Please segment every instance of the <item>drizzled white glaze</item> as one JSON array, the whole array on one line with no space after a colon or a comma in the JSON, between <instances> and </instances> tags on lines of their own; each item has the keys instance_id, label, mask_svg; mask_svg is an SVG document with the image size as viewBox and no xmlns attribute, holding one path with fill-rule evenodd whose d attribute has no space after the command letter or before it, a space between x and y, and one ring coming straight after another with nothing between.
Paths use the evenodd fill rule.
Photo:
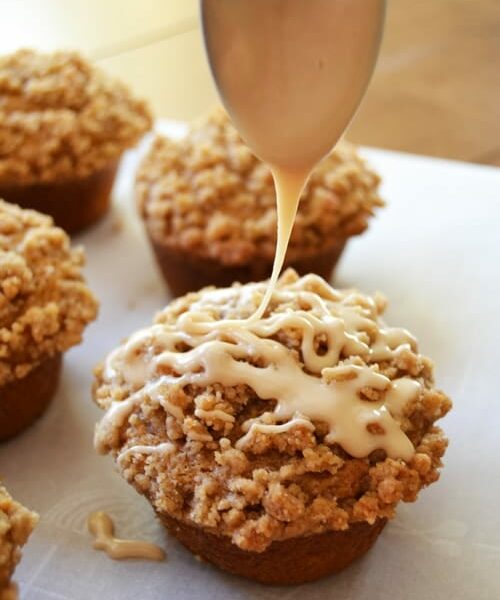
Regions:
<instances>
[{"instance_id":1,"label":"drizzled white glaze","mask_svg":"<svg viewBox=\"0 0 500 600\"><path fill-rule=\"evenodd\" d=\"M168 442L164 442L157 445L134 445L127 448L118 454L117 459L118 464L122 464L130 455L137 454L145 455L158 454L163 454L168 455L173 451L175 447L172 443Z\"/></svg>"},{"instance_id":2,"label":"drizzled white glaze","mask_svg":"<svg viewBox=\"0 0 500 600\"><path fill-rule=\"evenodd\" d=\"M122 346L110 354L105 364L104 381L111 382L124 380L136 389L126 400L112 402L96 431L96 447L103 453L117 437L119 429L141 402L147 397L181 422L184 416L182 409L168 401L168 390L173 384L181 387L191 384L202 388L217 383L227 386L248 385L260 398L277 400L270 420L254 419L243 424L244 435L236 444L242 448L256 433L277 434L297 425L312 430L317 420L329 425L326 443L338 443L353 457L365 457L376 449L384 449L390 457L409 460L414 452L413 445L401 429L399 421L406 405L419 394L420 382L407 378L392 381L378 371L377 361L393 358L404 349L415 347L415 341L406 330L387 327L378 319L374 299L357 294L336 292L318 276L310 275L288 284L282 283L273 294L273 304L298 303L302 310L283 309L261 319L224 319L231 306L251 314L252 307L265 293L265 284L254 284L229 289L203 292L173 324L160 323L136 333ZM288 347L270 337L281 331L290 329L301 331L300 363ZM120 460L132 453L151 452L151 448L133 447L122 452ZM357 356L364 360L361 364L339 364L344 358ZM369 401L363 393L365 389L376 390L381 398ZM220 411L211 411L211 417L231 421L233 417ZM317 352L317 337L321 335L322 351ZM199 417L208 416L196 407Z\"/></svg>"},{"instance_id":3,"label":"drizzled white glaze","mask_svg":"<svg viewBox=\"0 0 500 600\"><path fill-rule=\"evenodd\" d=\"M255 321L262 317L267 307L283 267L301 195L314 165L313 163L304 167L290 171L276 166L270 166L276 188L277 210L277 240L272 272L265 294L259 307L252 317Z\"/></svg>"},{"instance_id":4,"label":"drizzled white glaze","mask_svg":"<svg viewBox=\"0 0 500 600\"><path fill-rule=\"evenodd\" d=\"M89 531L95 538L92 546L97 550L102 550L106 552L110 558L117 560L135 558L146 559L156 561L160 561L164 560L166 556L164 551L157 545L141 540L125 540L114 537L114 525L113 521L109 515L101 510L90 514L87 523Z\"/></svg>"}]
</instances>

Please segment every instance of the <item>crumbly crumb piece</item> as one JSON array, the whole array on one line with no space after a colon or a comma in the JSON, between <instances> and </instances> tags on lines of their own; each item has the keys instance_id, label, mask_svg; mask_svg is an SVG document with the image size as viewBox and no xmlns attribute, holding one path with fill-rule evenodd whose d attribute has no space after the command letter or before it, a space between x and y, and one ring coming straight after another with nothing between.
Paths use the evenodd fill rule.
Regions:
<instances>
[{"instance_id":1,"label":"crumbly crumb piece","mask_svg":"<svg viewBox=\"0 0 500 600\"><path fill-rule=\"evenodd\" d=\"M218 108L201 122L193 125L187 136L179 141L157 136L148 154L140 166L136 181L136 194L139 206L151 236L161 243L218 260L227 265L244 264L255 258L273 259L276 240L276 206L274 186L270 170L254 156L244 143L224 112ZM375 208L384 205L378 194L379 177L365 165L353 146L342 141L315 169L303 193L289 246L289 260L303 258L305 253L324 248L338 240L363 232Z\"/></svg>"},{"instance_id":2,"label":"crumbly crumb piece","mask_svg":"<svg viewBox=\"0 0 500 600\"><path fill-rule=\"evenodd\" d=\"M151 115L145 103L132 97L127 87L107 76L76 53L61 51L49 55L29 50L20 50L12 54L0 57L0 181L4 184L27 184L82 177L101 169L117 159L124 150L134 145L151 126Z\"/></svg>"},{"instance_id":3,"label":"crumbly crumb piece","mask_svg":"<svg viewBox=\"0 0 500 600\"><path fill-rule=\"evenodd\" d=\"M21 557L21 548L26 542L38 520L38 515L30 511L12 499L4 487L0 484L0 600L17 600L17 587L10 580L14 570Z\"/></svg>"},{"instance_id":4,"label":"crumbly crumb piece","mask_svg":"<svg viewBox=\"0 0 500 600\"><path fill-rule=\"evenodd\" d=\"M69 238L63 230L54 226L51 218L31 210L24 210L0 200L0 386L16 379L22 378L43 359L64 351L81 342L84 327L96 318L98 303L84 282L81 271L84 261L83 248L71 248Z\"/></svg>"},{"instance_id":5,"label":"crumbly crumb piece","mask_svg":"<svg viewBox=\"0 0 500 600\"><path fill-rule=\"evenodd\" d=\"M261 429L241 444L245 423L257 419L262 425L277 423L275 412L276 400L260 398L251 385L236 385L181 383L180 375L160 365L140 380L140 370L165 352L169 355L174 351L168 340L171 332L178 335L177 353L190 351L182 324L203 313L210 323L223 319L244 319L253 314L263 296L264 284L236 285L226 290L209 288L175 300L155 317L155 334L139 336L132 346L134 355L133 381L125 375L126 363L110 362L96 369L94 399L103 410L126 408L121 419L101 422L99 449L115 456L122 475L151 501L156 511L228 536L242 549L260 552L275 540L348 528L350 524L361 521L373 523L379 518L392 518L399 501L413 502L421 489L437 480L448 441L434 422L446 414L452 405L446 395L433 387L433 364L419 353L416 341L407 331L389 327L380 319L386 304L379 295L373 298L352 290L334 290L323 279L312 275L300 278L290 269L282 277L264 318L302 311L312 316L341 314L341 307L348 307L346 314L359 325L330 367L307 375L331 380L324 374L334 369L340 379L349 382L350 372L364 366L392 380L404 378L417 391L401 406L391 408L415 451L409 460L391 458L380 448L361 458L352 457L337 443L328 441L329 428L322 421L290 420L283 431ZM287 348L296 363L305 369L302 347L308 329L288 327L270 330L262 326L262 335ZM244 344L237 360L264 367L249 346ZM380 348L380 335L396 343L387 351ZM164 377L166 381L153 393L147 385ZM374 390L364 389L366 404L375 402ZM348 344L355 338L365 340L366 346ZM316 351L320 357L324 340L318 341ZM197 366L188 357L183 364Z\"/></svg>"}]
</instances>

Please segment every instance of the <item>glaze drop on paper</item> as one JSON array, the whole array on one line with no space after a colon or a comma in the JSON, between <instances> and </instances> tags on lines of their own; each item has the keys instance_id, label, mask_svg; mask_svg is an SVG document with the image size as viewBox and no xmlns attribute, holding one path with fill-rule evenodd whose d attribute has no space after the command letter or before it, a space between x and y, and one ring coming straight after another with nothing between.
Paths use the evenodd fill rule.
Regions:
<instances>
[{"instance_id":1,"label":"glaze drop on paper","mask_svg":"<svg viewBox=\"0 0 500 600\"><path fill-rule=\"evenodd\" d=\"M125 540L114 537L114 525L113 521L109 515L101 510L90 514L88 520L88 526L89 532L96 538L92 546L97 550L104 550L110 558L118 560L122 559L137 558L157 561L161 561L166 558L166 554L159 546L145 541L137 540Z\"/></svg>"}]
</instances>

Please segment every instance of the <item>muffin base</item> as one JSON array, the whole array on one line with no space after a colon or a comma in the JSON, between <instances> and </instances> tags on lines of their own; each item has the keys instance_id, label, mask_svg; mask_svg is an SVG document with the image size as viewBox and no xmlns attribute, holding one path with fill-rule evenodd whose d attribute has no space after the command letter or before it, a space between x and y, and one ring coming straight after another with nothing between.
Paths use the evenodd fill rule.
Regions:
<instances>
[{"instance_id":1,"label":"muffin base","mask_svg":"<svg viewBox=\"0 0 500 600\"><path fill-rule=\"evenodd\" d=\"M151 239L151 243L158 265L171 292L174 297L181 296L191 291L196 291L207 286L227 287L236 281L242 283L261 281L270 277L272 269L272 262L260 259L242 266L226 266L211 258L200 257L183 250L175 249ZM346 239L340 239L326 249L293 261L285 260L285 267L292 267L301 275L316 273L328 281L331 277L334 269L346 244Z\"/></svg>"},{"instance_id":2,"label":"muffin base","mask_svg":"<svg viewBox=\"0 0 500 600\"><path fill-rule=\"evenodd\" d=\"M339 572L370 549L386 524L387 519L378 519L373 525L363 522L353 524L347 531L333 531L274 542L262 553L245 551L233 544L229 538L210 533L190 524L179 521L165 514L157 514L168 531L194 554L224 570L264 584L284 585L297 584L315 580L327 575Z\"/></svg>"},{"instance_id":3,"label":"muffin base","mask_svg":"<svg viewBox=\"0 0 500 600\"><path fill-rule=\"evenodd\" d=\"M110 195L118 166L117 160L106 167L86 177L43 183L36 183L27 185L7 184L0 184L0 198L25 208L30 208L52 216L56 225L62 228L68 233L76 233L90 226L103 217L110 207Z\"/></svg>"},{"instance_id":4,"label":"muffin base","mask_svg":"<svg viewBox=\"0 0 500 600\"><path fill-rule=\"evenodd\" d=\"M45 411L54 395L58 385L62 362L62 355L58 354L45 360L38 366L30 371L24 378L8 383L0 388L0 441L4 441L15 436L32 424Z\"/></svg>"}]
</instances>

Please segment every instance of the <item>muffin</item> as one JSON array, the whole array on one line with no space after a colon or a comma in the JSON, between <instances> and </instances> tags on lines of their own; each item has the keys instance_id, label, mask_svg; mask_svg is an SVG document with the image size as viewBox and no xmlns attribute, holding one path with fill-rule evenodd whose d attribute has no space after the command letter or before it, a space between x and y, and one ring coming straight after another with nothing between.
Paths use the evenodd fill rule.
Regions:
<instances>
[{"instance_id":1,"label":"muffin","mask_svg":"<svg viewBox=\"0 0 500 600\"><path fill-rule=\"evenodd\" d=\"M95 319L97 312L97 302L85 283L81 271L85 259L82 248L71 249L68 237L63 230L54 226L51 218L31 210L25 210L0 200L0 441L12 437L30 425L46 408L56 390L64 351L79 343L86 325Z\"/></svg>"},{"instance_id":2,"label":"muffin","mask_svg":"<svg viewBox=\"0 0 500 600\"><path fill-rule=\"evenodd\" d=\"M191 128L188 134L178 142L158 135L138 171L136 182L136 197L156 258L172 294L176 296L210 285L227 286L236 281L243 283L267 278L271 273L276 243L276 199L271 171L250 152L222 109L217 109ZM292 266L301 274L314 272L328 279L349 237L363 232L375 208L383 205L378 193L379 177L365 165L353 146L343 141L314 171L303 193L284 265Z\"/></svg>"},{"instance_id":3,"label":"muffin","mask_svg":"<svg viewBox=\"0 0 500 600\"><path fill-rule=\"evenodd\" d=\"M0 483L0 600L17 600L17 586L10 580L14 570L21 557L21 548L27 541L38 520L38 515L30 511L12 499L4 487Z\"/></svg>"},{"instance_id":4,"label":"muffin","mask_svg":"<svg viewBox=\"0 0 500 600\"><path fill-rule=\"evenodd\" d=\"M419 353L416 339L404 329L389 327L380 319L386 302L380 296L371 297L352 290L336 291L317 275L300 276L290 269L281 278L262 320L250 319L265 293L266 283L239 285L224 289L208 288L175 300L156 316L153 326L137 332L115 350L96 371L94 399L106 413L96 427L95 444L99 453L111 453L122 476L149 500L165 527L196 555L226 570L264 583L287 584L304 582L341 570L371 547L400 501L413 502L421 489L437 480L448 440L434 423L452 406L447 396L433 387L433 363Z\"/></svg>"},{"instance_id":5,"label":"muffin","mask_svg":"<svg viewBox=\"0 0 500 600\"><path fill-rule=\"evenodd\" d=\"M0 58L0 197L26 208L32 208L52 216L57 224L71 234L81 230L103 217L109 207L111 191L120 157L125 150L134 145L151 126L151 115L145 103L135 99L124 85L108 77L74 52L39 53L32 50L22 50Z\"/></svg>"}]
</instances>

